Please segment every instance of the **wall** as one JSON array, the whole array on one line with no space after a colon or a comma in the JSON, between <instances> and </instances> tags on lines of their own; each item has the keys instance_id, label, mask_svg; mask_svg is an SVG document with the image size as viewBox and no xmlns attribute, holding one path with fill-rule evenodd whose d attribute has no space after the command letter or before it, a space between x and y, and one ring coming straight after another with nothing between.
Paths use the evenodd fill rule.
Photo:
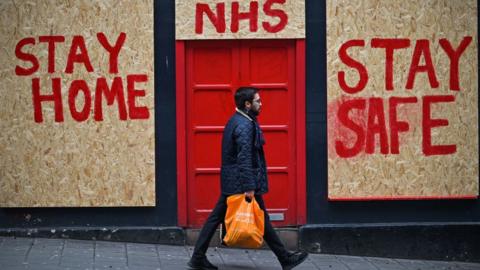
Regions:
<instances>
[{"instance_id":1,"label":"wall","mask_svg":"<svg viewBox=\"0 0 480 270\"><path fill-rule=\"evenodd\" d=\"M307 148L307 220L308 224L380 223L457 222L480 221L480 200L446 200L400 201L346 202L328 202L327 197L327 165L326 88L326 9L324 1L306 0L307 36L306 89ZM107 226L176 226L176 195L175 116L174 9L174 1L155 1L154 25L155 61L155 107L156 199L157 207L134 208L24 208L0 209L0 227L56 227L69 226L84 227Z\"/></svg>"}]
</instances>

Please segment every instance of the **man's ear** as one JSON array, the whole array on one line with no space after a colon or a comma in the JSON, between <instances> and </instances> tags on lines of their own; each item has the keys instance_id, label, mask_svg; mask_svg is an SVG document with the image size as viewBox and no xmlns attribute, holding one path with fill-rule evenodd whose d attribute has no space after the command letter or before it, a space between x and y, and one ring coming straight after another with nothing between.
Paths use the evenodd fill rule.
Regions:
<instances>
[{"instance_id":1,"label":"man's ear","mask_svg":"<svg viewBox=\"0 0 480 270\"><path fill-rule=\"evenodd\" d=\"M248 101L245 101L245 107L246 109L250 109L252 105L252 103Z\"/></svg>"}]
</instances>

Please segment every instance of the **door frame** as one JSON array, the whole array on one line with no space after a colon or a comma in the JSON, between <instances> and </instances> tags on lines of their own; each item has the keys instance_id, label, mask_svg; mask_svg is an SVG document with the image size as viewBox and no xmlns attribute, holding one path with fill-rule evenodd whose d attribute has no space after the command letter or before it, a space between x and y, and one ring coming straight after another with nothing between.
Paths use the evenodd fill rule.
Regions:
<instances>
[{"instance_id":1,"label":"door frame","mask_svg":"<svg viewBox=\"0 0 480 270\"><path fill-rule=\"evenodd\" d=\"M186 126L186 77L186 41L177 39L175 48L176 72L176 132L177 166L177 226L188 227L187 190L187 171ZM306 126L305 119L306 109L305 98L306 94L305 79L305 39L295 39L295 62L296 106L295 114L296 128L295 136L296 148L296 182L297 186L296 203L296 211L297 215L296 220L296 225L302 225L306 223Z\"/></svg>"}]
</instances>

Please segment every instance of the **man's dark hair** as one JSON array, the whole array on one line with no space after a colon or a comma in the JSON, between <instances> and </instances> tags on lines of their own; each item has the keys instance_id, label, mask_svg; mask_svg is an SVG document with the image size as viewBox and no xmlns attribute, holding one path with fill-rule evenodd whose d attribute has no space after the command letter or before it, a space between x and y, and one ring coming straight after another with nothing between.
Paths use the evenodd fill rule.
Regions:
<instances>
[{"instance_id":1,"label":"man's dark hair","mask_svg":"<svg viewBox=\"0 0 480 270\"><path fill-rule=\"evenodd\" d=\"M248 101L253 104L253 100L256 93L258 93L259 89L254 87L239 87L236 91L235 95L234 96L236 107L243 110L245 107L245 102Z\"/></svg>"}]
</instances>

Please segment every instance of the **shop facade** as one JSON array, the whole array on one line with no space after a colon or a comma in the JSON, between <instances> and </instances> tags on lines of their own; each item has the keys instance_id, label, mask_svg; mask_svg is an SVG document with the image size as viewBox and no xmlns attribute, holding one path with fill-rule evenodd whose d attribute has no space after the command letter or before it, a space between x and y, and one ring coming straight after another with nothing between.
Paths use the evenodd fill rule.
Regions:
<instances>
[{"instance_id":1,"label":"shop facade","mask_svg":"<svg viewBox=\"0 0 480 270\"><path fill-rule=\"evenodd\" d=\"M103 26L101 18L80 28L53 27L55 33L48 35L44 29L2 33L14 38L3 46L12 51L6 69L12 71L1 79L27 94L17 97L3 88L1 94L19 102L26 125L18 129L14 108L6 106L2 118L7 135L2 136L2 196L0 218L0 235L61 237L184 244L187 230L199 229L219 195L220 140L224 124L234 110L232 94L238 86L249 85L259 87L265 109L259 119L265 133L270 190L265 200L275 227L295 231L301 248L314 252L343 254L480 261L480 204L478 198L478 2L435 1L376 4L372 1L267 1L146 1L120 6L94 4L89 8L103 14L116 10ZM42 18L42 12L27 13L30 7L24 7L21 22ZM83 14L85 6L62 6ZM116 17L128 18L129 12L137 15L120 25ZM39 67L35 70L35 61L27 55L36 55ZM20 130L31 130L31 134L18 135ZM12 154L24 151L23 157Z\"/></svg>"}]
</instances>

